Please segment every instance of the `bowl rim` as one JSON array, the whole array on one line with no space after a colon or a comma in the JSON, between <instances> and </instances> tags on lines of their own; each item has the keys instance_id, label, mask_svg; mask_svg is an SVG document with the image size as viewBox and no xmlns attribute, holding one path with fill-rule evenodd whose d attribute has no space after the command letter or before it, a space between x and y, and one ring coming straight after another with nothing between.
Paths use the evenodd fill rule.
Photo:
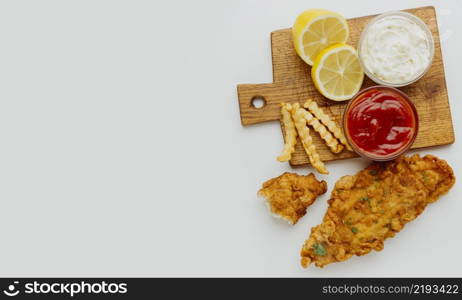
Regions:
<instances>
[{"instance_id":1,"label":"bowl rim","mask_svg":"<svg viewBox=\"0 0 462 300\"><path fill-rule=\"evenodd\" d=\"M367 24L362 31L359 39L357 45L357 50L360 63L364 72L371 80L380 85L388 86L393 87L400 87L408 85L413 83L417 81L423 77L428 71L432 66L435 54L435 44L432 32L426 23L420 18L414 14L402 11L391 11L384 13L380 14L372 18ZM389 16L402 16L411 20L417 24L425 33L427 37L430 49L430 59L425 69L415 77L408 81L404 82L396 83L388 82L377 77L369 70L364 62L361 55L362 51L362 44L364 41L368 31L371 27L373 25L378 21Z\"/></svg>"},{"instance_id":2,"label":"bowl rim","mask_svg":"<svg viewBox=\"0 0 462 300\"><path fill-rule=\"evenodd\" d=\"M414 104L410 99L408 95L402 91L394 87L387 86L381 85L375 85L367 88L363 89L356 94L348 103L344 110L342 118L343 132L346 139L348 143L351 147L355 153L364 158L375 161L389 161L394 159L400 156L409 150L415 141L418 134L419 128L419 119L417 110ZM414 129L414 133L405 146L404 146L398 151L385 156L375 155L369 152L363 150L356 145L352 140L348 132L347 125L347 116L356 99L364 93L373 89L386 90L394 92L400 95L409 105L414 116L415 124Z\"/></svg>"}]
</instances>

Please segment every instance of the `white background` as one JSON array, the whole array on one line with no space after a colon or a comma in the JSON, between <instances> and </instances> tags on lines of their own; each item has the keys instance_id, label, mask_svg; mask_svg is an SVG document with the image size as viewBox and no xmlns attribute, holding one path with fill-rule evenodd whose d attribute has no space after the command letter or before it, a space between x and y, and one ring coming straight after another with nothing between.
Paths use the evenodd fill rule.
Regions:
<instances>
[{"instance_id":1,"label":"white background","mask_svg":"<svg viewBox=\"0 0 462 300\"><path fill-rule=\"evenodd\" d=\"M0 128L0 276L410 276L461 276L462 187L458 184L395 237L386 241L384 250L319 269L314 267L305 270L299 266L299 251L312 226L317 225L322 219L332 187L341 176L355 173L368 163L360 159L329 163L330 176L317 176L328 181L329 190L312 205L306 215L294 228L271 218L256 194L262 182L291 169L275 160L283 145L278 122L245 127L240 124L236 87L237 83L263 83L273 81L269 35L272 30L290 27L298 13L311 7L323 7L351 17L429 5L437 7L447 82L456 135L456 144L423 150L447 160L459 177L462 171L460 134L462 130L461 40L462 2L457 0L438 1L406 0L373 1L114 1L1 1L0 6ZM309 167L295 170L302 174L312 171Z\"/></svg>"}]
</instances>

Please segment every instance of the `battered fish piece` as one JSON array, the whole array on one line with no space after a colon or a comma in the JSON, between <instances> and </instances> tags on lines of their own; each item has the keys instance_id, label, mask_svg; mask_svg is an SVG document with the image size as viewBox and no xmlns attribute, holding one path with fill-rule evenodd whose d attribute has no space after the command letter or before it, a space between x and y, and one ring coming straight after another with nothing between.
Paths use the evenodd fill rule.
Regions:
<instances>
[{"instance_id":1,"label":"battered fish piece","mask_svg":"<svg viewBox=\"0 0 462 300\"><path fill-rule=\"evenodd\" d=\"M277 177L264 182L262 187L257 194L266 198L270 212L274 215L282 218L293 224L297 223L298 220L306 214L307 207L313 203L318 196L324 194L327 190L327 185L325 181L318 181L315 176L311 173L305 176L287 172Z\"/></svg>"},{"instance_id":2,"label":"battered fish piece","mask_svg":"<svg viewBox=\"0 0 462 300\"><path fill-rule=\"evenodd\" d=\"M418 154L411 157L400 157L394 161L382 163L374 163L362 171L353 176L344 176L335 185L323 223L311 229L311 234L301 250L301 265L306 268L312 262L320 268L330 263L344 261L354 255L362 256L373 250L379 251L383 249L385 239L392 237L403 228L405 224L415 219L425 208L430 203L435 201L455 184L455 176L450 166L443 160L431 155L421 158Z\"/></svg>"}]
</instances>

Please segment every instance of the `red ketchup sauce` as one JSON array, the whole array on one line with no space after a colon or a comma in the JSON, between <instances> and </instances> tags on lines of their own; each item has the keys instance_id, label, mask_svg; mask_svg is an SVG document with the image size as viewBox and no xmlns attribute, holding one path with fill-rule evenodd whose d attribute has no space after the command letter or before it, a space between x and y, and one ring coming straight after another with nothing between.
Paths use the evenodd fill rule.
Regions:
<instances>
[{"instance_id":1,"label":"red ketchup sauce","mask_svg":"<svg viewBox=\"0 0 462 300\"><path fill-rule=\"evenodd\" d=\"M346 121L347 133L351 142L363 152L379 157L387 157L402 150L412 142L415 136L417 128L417 118L415 110L408 101L399 92L389 89L372 88L355 98L349 107Z\"/></svg>"}]
</instances>

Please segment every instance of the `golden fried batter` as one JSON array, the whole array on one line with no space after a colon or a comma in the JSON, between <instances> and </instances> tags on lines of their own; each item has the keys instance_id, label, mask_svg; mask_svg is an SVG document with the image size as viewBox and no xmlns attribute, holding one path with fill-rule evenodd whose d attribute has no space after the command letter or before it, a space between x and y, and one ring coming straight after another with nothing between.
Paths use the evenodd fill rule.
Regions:
<instances>
[{"instance_id":1,"label":"golden fried batter","mask_svg":"<svg viewBox=\"0 0 462 300\"><path fill-rule=\"evenodd\" d=\"M287 172L277 177L264 182L262 187L258 193L261 196L265 197L270 209L271 213L275 214L293 224L297 223L298 220L305 215L307 207L313 203L318 196L325 193L327 189L327 185L325 181L318 181L315 176L311 173L305 176Z\"/></svg>"},{"instance_id":2,"label":"golden fried batter","mask_svg":"<svg viewBox=\"0 0 462 300\"><path fill-rule=\"evenodd\" d=\"M415 219L425 208L430 203L434 202L454 185L455 179L452 169L445 161L430 155L421 158L418 154L411 157L401 157L394 161L383 163L373 163L369 167L353 176L344 176L336 184L329 202L329 207L323 219L323 223L311 229L311 234L301 250L301 264L306 267L313 262L317 267L322 267L330 263L343 261L354 255L362 256L373 250L379 251L383 249L384 240L393 236L402 229L405 224Z\"/></svg>"}]
</instances>

